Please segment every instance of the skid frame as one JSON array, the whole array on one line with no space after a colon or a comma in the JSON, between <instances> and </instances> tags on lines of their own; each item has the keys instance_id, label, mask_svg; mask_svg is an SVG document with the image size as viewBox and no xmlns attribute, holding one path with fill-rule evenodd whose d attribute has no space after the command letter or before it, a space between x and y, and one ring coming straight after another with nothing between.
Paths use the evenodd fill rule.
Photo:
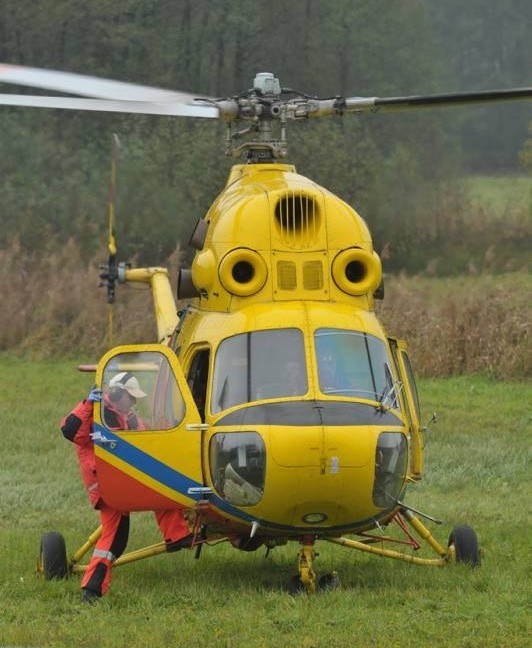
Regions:
<instances>
[{"instance_id":1,"label":"skid frame","mask_svg":"<svg viewBox=\"0 0 532 648\"><path fill-rule=\"evenodd\" d=\"M418 565L434 567L443 567L456 560L454 546L444 547L435 539L428 529L410 509L401 509L392 518L406 535L407 540L401 540L385 535L380 536L361 533L358 540L345 537L321 537L320 539L342 546L378 556L390 558ZM298 556L298 575L303 590L310 594L317 591L317 577L313 567L313 561L316 556L314 546L318 536L306 535L299 538L301 547ZM69 573L84 573L89 565L80 562L96 544L102 533L101 525L91 534L87 540L72 556L69 563ZM115 561L114 566L127 564L167 552L166 543L159 543L125 553ZM411 530L431 547L437 556L436 558L425 558L385 547L385 543L396 543L410 547L414 551L420 548L420 543L411 535ZM198 549L205 541L198 533L198 526L194 525L195 538L192 546Z\"/></svg>"},{"instance_id":2,"label":"skid frame","mask_svg":"<svg viewBox=\"0 0 532 648\"><path fill-rule=\"evenodd\" d=\"M165 542L160 542L153 545L126 553L121 556L113 563L113 567L116 567L167 552L167 548ZM89 565L80 563L84 556L94 547L101 535L103 527L99 526L89 537L87 541L72 556L69 565L69 573L84 573ZM195 542L191 545L194 546Z\"/></svg>"},{"instance_id":3,"label":"skid frame","mask_svg":"<svg viewBox=\"0 0 532 648\"><path fill-rule=\"evenodd\" d=\"M344 537L329 537L323 538L329 542L382 557L387 557L419 565L438 567L443 567L455 560L454 550L443 546L434 538L426 526L409 509L401 509L396 515L398 524L412 541L406 543L399 541L400 543L409 545L415 550L421 547L408 532L404 524L405 520L419 537L427 543L439 557L437 558L421 558L405 552L388 549L383 546L385 542L399 542L386 536L379 537L375 536L366 537L362 540L356 540ZM381 546L376 546L379 542Z\"/></svg>"}]
</instances>

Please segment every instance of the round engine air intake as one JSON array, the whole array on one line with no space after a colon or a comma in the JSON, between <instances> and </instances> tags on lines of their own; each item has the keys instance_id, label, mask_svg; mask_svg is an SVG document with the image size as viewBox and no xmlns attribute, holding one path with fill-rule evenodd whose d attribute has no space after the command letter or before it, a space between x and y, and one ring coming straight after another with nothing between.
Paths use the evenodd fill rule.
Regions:
<instances>
[{"instance_id":1,"label":"round engine air intake","mask_svg":"<svg viewBox=\"0 0 532 648\"><path fill-rule=\"evenodd\" d=\"M340 289L348 294L355 296L363 295L375 291L381 282L382 274L381 262L377 254L360 248L349 248L338 253L332 264L332 275L336 284Z\"/></svg>"},{"instance_id":2,"label":"round engine air intake","mask_svg":"<svg viewBox=\"0 0 532 648\"><path fill-rule=\"evenodd\" d=\"M219 266L219 276L222 286L229 292L238 296L249 296L259 291L264 285L266 281L268 272L266 264L263 258L256 251L246 248L238 248L225 255Z\"/></svg>"},{"instance_id":3,"label":"round engine air intake","mask_svg":"<svg viewBox=\"0 0 532 648\"><path fill-rule=\"evenodd\" d=\"M198 297L200 294L198 290L194 284L192 280L192 273L190 269L181 268L178 273L177 288L177 299L184 299Z\"/></svg>"}]
</instances>

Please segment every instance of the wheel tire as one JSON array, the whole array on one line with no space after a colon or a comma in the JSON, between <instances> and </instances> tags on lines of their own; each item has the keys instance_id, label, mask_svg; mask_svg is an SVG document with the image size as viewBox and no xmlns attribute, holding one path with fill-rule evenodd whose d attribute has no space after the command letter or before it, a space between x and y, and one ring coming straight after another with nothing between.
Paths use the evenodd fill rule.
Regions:
<instances>
[{"instance_id":1,"label":"wheel tire","mask_svg":"<svg viewBox=\"0 0 532 648\"><path fill-rule=\"evenodd\" d=\"M480 566L480 551L476 534L474 530L468 526L459 526L454 528L449 538L448 546L454 546L456 559L456 562L469 564L472 568Z\"/></svg>"},{"instance_id":2,"label":"wheel tire","mask_svg":"<svg viewBox=\"0 0 532 648\"><path fill-rule=\"evenodd\" d=\"M52 531L46 533L41 537L39 559L39 569L43 574L46 580L61 579L68 577L68 568L66 552L66 547L64 537L58 532Z\"/></svg>"},{"instance_id":3,"label":"wheel tire","mask_svg":"<svg viewBox=\"0 0 532 648\"><path fill-rule=\"evenodd\" d=\"M318 584L319 590L325 591L337 589L341 587L341 583L335 571L324 575L320 577Z\"/></svg>"}]
</instances>

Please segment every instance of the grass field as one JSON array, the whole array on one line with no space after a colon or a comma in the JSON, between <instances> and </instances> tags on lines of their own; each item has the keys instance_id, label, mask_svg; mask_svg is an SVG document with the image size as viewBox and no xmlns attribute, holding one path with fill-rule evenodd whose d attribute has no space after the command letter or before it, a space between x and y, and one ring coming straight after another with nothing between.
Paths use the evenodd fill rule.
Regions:
<instances>
[{"instance_id":1,"label":"grass field","mask_svg":"<svg viewBox=\"0 0 532 648\"><path fill-rule=\"evenodd\" d=\"M317 571L323 573L335 567L343 583L342 590L292 597L282 589L296 569L296 544L275 549L266 560L263 549L248 555L223 545L205 548L198 562L190 552L165 555L116 569L110 595L89 609L79 604L79 578L47 583L34 573L40 535L49 529L64 532L70 552L77 549L96 525L96 516L87 503L78 475L74 449L60 436L58 421L90 387L90 376L75 371L75 363L43 361L31 363L4 355L0 357L0 396L2 416L2 470L0 474L0 544L2 551L0 586L0 646L52 647L151 647L167 646L286 647L367 646L387 648L417 646L481 647L529 646L528 608L530 479L527 474L527 453L530 442L530 384L493 382L481 377L424 380L419 384L426 419L434 409L440 415L428 438L425 480L410 491L407 502L445 520L443 527L429 526L444 544L454 524L469 524L476 529L483 549L483 565L476 571L459 565L443 569L425 568L364 555L323 542L318 544ZM155 523L150 514L139 514L132 519L131 548L158 541Z\"/></svg>"}]
</instances>

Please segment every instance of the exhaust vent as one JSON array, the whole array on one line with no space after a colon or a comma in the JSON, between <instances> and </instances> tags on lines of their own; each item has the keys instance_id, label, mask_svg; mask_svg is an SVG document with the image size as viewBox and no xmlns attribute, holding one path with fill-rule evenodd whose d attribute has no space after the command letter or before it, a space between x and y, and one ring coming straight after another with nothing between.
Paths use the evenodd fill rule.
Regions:
<instances>
[{"instance_id":1,"label":"exhaust vent","mask_svg":"<svg viewBox=\"0 0 532 648\"><path fill-rule=\"evenodd\" d=\"M279 199L275 207L275 219L279 227L281 238L284 244L290 247L295 247L299 248L309 246L315 241L318 234L319 226L319 208L315 200L312 196L302 193L292 192L288 192Z\"/></svg>"}]
</instances>

